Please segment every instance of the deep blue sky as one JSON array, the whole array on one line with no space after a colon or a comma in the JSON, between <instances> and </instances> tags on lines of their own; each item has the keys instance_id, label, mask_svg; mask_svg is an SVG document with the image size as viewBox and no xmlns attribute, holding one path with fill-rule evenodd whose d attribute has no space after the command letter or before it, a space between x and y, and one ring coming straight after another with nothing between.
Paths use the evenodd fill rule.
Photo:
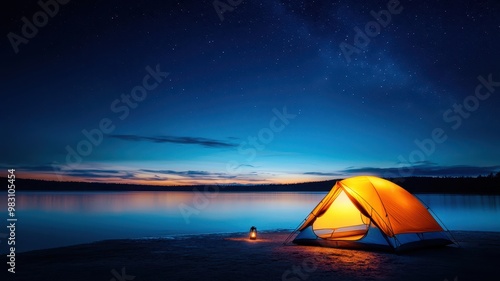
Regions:
<instances>
[{"instance_id":1,"label":"deep blue sky","mask_svg":"<svg viewBox=\"0 0 500 281\"><path fill-rule=\"evenodd\" d=\"M9 40L22 35L23 16L33 23L33 15L43 9L34 1L18 1L3 11L2 78L1 167L15 168L26 177L76 180L138 182L156 184L293 182L335 178L358 174L389 176L427 175L477 175L500 171L500 84L500 19L500 4L494 1L401 1L385 26L347 60L340 46L343 41L355 48L356 27L364 30L367 23L375 20L370 11L388 10L386 1L245 1L219 16L211 1L71 1L60 8L35 35L14 47ZM150 89L143 100L127 104L122 97L143 84L143 78L156 68L165 73L147 81ZM102 119L114 128L91 144L81 131L98 129ZM479 76L492 81L488 87L482 86ZM424 140L425 147L416 145Z\"/></svg>"}]
</instances>

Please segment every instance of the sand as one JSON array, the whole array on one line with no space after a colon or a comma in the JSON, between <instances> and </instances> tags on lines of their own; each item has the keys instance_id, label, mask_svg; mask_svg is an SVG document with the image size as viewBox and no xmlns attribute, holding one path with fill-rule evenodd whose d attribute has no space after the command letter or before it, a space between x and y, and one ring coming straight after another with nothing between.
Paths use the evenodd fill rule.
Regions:
<instances>
[{"instance_id":1,"label":"sand","mask_svg":"<svg viewBox=\"0 0 500 281\"><path fill-rule=\"evenodd\" d=\"M157 239L123 240L110 240L74 246L28 252L18 254L15 274L5 272L8 280L78 281L103 280L107 281L174 280L329 280L437 280L498 280L500 264L500 233L486 232L453 232L454 237L461 243L461 248L447 246L443 248L419 250L399 255L388 253L291 245L285 247L282 243L290 232L284 231L260 232L258 241L249 241L245 233L180 236Z\"/></svg>"}]
</instances>

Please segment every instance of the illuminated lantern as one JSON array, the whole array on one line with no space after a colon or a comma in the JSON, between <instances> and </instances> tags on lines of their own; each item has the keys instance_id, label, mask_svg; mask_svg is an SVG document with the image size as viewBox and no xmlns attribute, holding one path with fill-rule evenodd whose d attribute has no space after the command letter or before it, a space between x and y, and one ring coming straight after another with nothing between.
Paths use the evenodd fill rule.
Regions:
<instances>
[{"instance_id":1,"label":"illuminated lantern","mask_svg":"<svg viewBox=\"0 0 500 281\"><path fill-rule=\"evenodd\" d=\"M255 240L257 237L257 228L254 226L253 225L250 229L249 238L251 240Z\"/></svg>"}]
</instances>

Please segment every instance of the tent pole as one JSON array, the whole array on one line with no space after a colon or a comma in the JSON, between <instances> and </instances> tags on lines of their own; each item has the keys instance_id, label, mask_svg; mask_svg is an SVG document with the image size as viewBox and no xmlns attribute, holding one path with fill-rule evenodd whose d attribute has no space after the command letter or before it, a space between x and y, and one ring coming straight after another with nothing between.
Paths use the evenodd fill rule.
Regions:
<instances>
[{"instance_id":1,"label":"tent pole","mask_svg":"<svg viewBox=\"0 0 500 281\"><path fill-rule=\"evenodd\" d=\"M459 243L451 233L451 232L446 226L436 213L424 202L417 196L415 196L427 209L428 211L432 213L435 218L437 219L440 224L444 229L444 232L447 233L447 234L453 243L456 244L460 249L461 247L461 245Z\"/></svg>"},{"instance_id":2,"label":"tent pole","mask_svg":"<svg viewBox=\"0 0 500 281\"><path fill-rule=\"evenodd\" d=\"M323 206L326 202L325 201L326 197L332 192L333 188L337 185L338 181L337 180L332 188L323 198L315 207L310 213L295 229L286 239L283 243L283 245L286 245L291 238L297 231L300 226L312 215L316 217L317 216L313 213L315 209L319 206Z\"/></svg>"},{"instance_id":3,"label":"tent pole","mask_svg":"<svg viewBox=\"0 0 500 281\"><path fill-rule=\"evenodd\" d=\"M437 218L439 222L444 228L446 233L448 234L454 244L455 243L460 249L461 247L461 245L459 243L452 234L451 232L446 226L432 209L426 205L428 210L433 213L436 218Z\"/></svg>"},{"instance_id":4,"label":"tent pole","mask_svg":"<svg viewBox=\"0 0 500 281\"><path fill-rule=\"evenodd\" d=\"M283 245L286 245L294 234L296 233L298 229L306 220L309 216L309 215L292 231L283 243ZM312 215L312 211L310 214L311 215Z\"/></svg>"}]
</instances>

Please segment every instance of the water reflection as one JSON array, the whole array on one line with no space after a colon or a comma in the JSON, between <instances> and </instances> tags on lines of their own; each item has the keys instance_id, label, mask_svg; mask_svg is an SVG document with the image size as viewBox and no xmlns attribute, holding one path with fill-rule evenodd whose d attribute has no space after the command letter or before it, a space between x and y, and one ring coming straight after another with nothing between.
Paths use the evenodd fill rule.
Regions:
<instances>
[{"instance_id":1,"label":"water reflection","mask_svg":"<svg viewBox=\"0 0 500 281\"><path fill-rule=\"evenodd\" d=\"M259 230L290 229L297 227L322 198L327 193L210 193L206 198L201 193L181 192L96 192L24 193L20 192L17 196L17 214L19 221L16 235L19 242L18 251L22 251L110 239L166 236L171 235L222 232L245 232L254 224ZM431 207L450 230L461 230L500 231L500 196L423 195L418 195L420 199ZM6 243L0 243L0 252L5 252ZM6 210L0 210L0 216L7 217ZM1 195L0 201L6 202L6 195Z\"/></svg>"},{"instance_id":2,"label":"water reflection","mask_svg":"<svg viewBox=\"0 0 500 281\"><path fill-rule=\"evenodd\" d=\"M465 230L500 231L500 196L470 195L438 195L422 194L416 196L422 201L429 206L432 210L446 226L449 230Z\"/></svg>"}]
</instances>

